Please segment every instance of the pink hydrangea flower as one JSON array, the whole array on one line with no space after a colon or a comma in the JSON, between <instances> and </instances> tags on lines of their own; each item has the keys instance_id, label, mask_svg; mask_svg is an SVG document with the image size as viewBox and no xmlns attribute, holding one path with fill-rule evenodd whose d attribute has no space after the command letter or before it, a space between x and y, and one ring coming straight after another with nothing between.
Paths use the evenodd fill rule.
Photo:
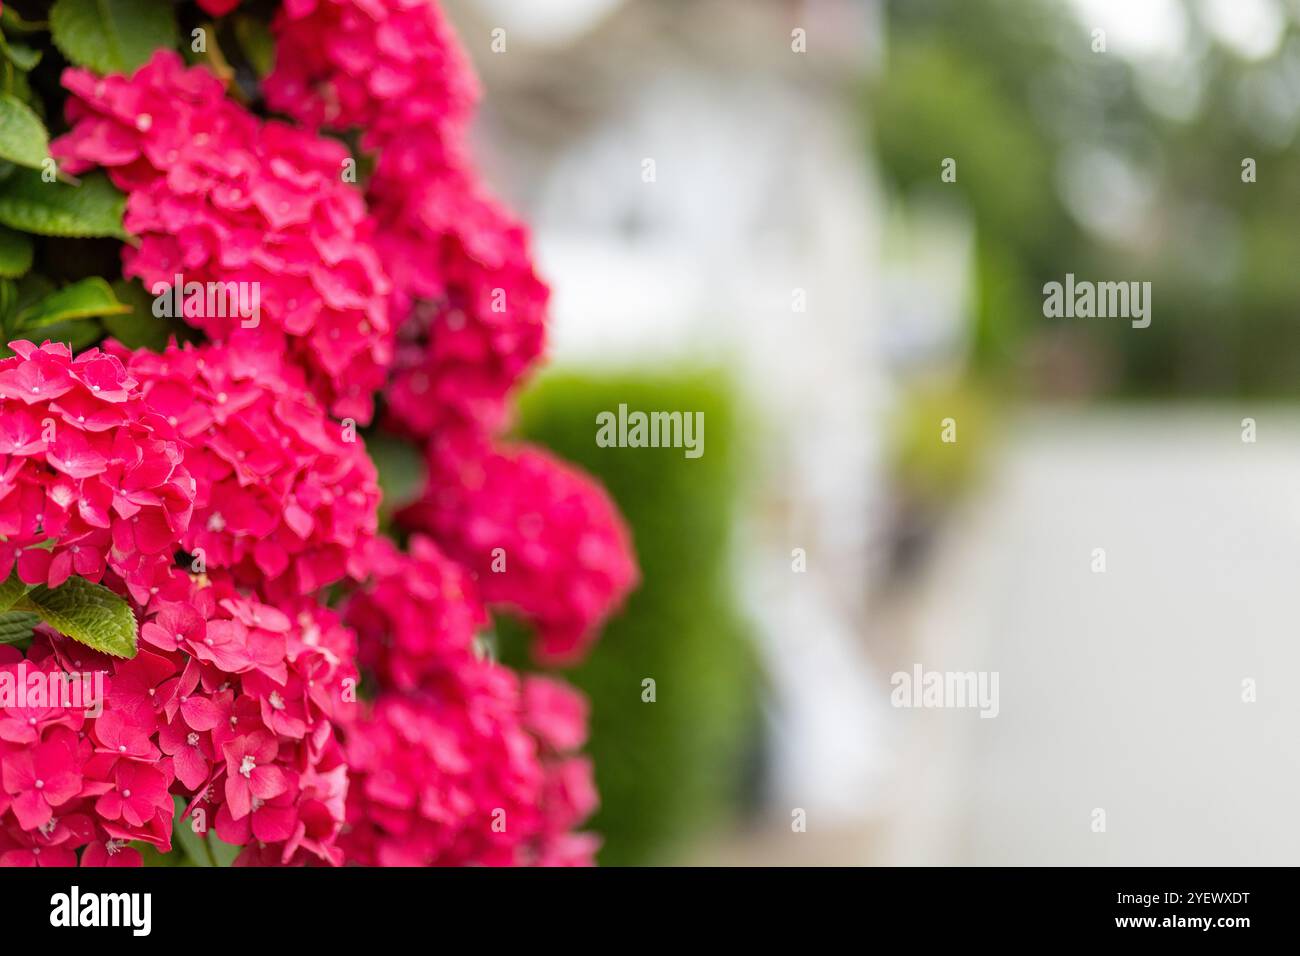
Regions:
<instances>
[{"instance_id":1,"label":"pink hydrangea flower","mask_svg":"<svg viewBox=\"0 0 1300 956\"><path fill-rule=\"evenodd\" d=\"M204 11L213 16L223 16L231 12L239 6L241 0L198 0L198 4Z\"/></svg>"},{"instance_id":2,"label":"pink hydrangea flower","mask_svg":"<svg viewBox=\"0 0 1300 956\"><path fill-rule=\"evenodd\" d=\"M376 530L379 493L375 468L353 428L330 421L306 391L301 375L275 355L216 345L124 354L149 408L173 424L187 445L184 462L197 481L194 515L181 544L189 553L201 552L207 568L229 568L239 582L266 597L312 593L346 576L364 576L364 553ZM222 654L220 641L213 641L212 654Z\"/></svg>"},{"instance_id":3,"label":"pink hydrangea flower","mask_svg":"<svg viewBox=\"0 0 1300 956\"><path fill-rule=\"evenodd\" d=\"M544 791L541 802L545 810L545 818L548 835L562 835L589 817L600 804L594 781L593 766L589 758L582 756L568 756L545 762Z\"/></svg>"},{"instance_id":4,"label":"pink hydrangea flower","mask_svg":"<svg viewBox=\"0 0 1300 956\"><path fill-rule=\"evenodd\" d=\"M55 727L47 731L39 742L9 753L0 768L0 780L9 800L11 809L23 829L30 830L43 826L52 818L54 809L66 803L80 792L82 783L77 736L66 727Z\"/></svg>"},{"instance_id":5,"label":"pink hydrangea flower","mask_svg":"<svg viewBox=\"0 0 1300 956\"><path fill-rule=\"evenodd\" d=\"M95 811L104 820L122 820L127 826L140 827L160 813L170 816L173 808L167 789L172 779L163 769L127 759L116 761L111 780L112 787L99 796L95 804Z\"/></svg>"},{"instance_id":6,"label":"pink hydrangea flower","mask_svg":"<svg viewBox=\"0 0 1300 956\"><path fill-rule=\"evenodd\" d=\"M592 479L536 447L524 446L494 448L479 440L461 442L449 440L430 444L428 487L422 499L398 515L404 526L430 534L447 553L473 570L483 600L515 610L537 626L539 658L550 663L572 661L587 649L605 618L619 605L638 579L628 531L606 492Z\"/></svg>"},{"instance_id":7,"label":"pink hydrangea flower","mask_svg":"<svg viewBox=\"0 0 1300 956\"><path fill-rule=\"evenodd\" d=\"M31 831L0 828L0 867L70 867L78 865L77 849L85 844L95 826L86 814L74 813L51 818L47 824ZM137 865L140 858L139 852L133 849L129 853L134 855Z\"/></svg>"},{"instance_id":8,"label":"pink hydrangea flower","mask_svg":"<svg viewBox=\"0 0 1300 956\"><path fill-rule=\"evenodd\" d=\"M538 853L537 865L543 867L589 867L595 865L596 855L602 844L602 840L597 834L586 832L564 834L547 838L542 843Z\"/></svg>"},{"instance_id":9,"label":"pink hydrangea flower","mask_svg":"<svg viewBox=\"0 0 1300 956\"><path fill-rule=\"evenodd\" d=\"M485 619L481 612L447 621L454 602L446 587L464 588L466 579L428 540L415 535L410 556L386 546L375 555L375 579L351 598L344 614L357 628L364 659L380 678L381 694L363 716L345 725L343 736L351 782L348 799L349 828L341 840L348 860L373 865L514 865L581 862L577 844L564 856L558 846L597 804L588 761L568 756L586 741L587 703L580 693L552 677L520 677L479 653L472 638ZM598 842L582 841L590 862ZM445 624L431 631L430 622Z\"/></svg>"},{"instance_id":10,"label":"pink hydrangea flower","mask_svg":"<svg viewBox=\"0 0 1300 956\"><path fill-rule=\"evenodd\" d=\"M403 430L423 438L444 422L471 421L492 429L502 424L505 395L542 354L548 290L533 268L527 230L486 194L466 156L464 130L478 94L477 82L463 52L435 3L404 0L304 0L286 3L275 25L278 44L277 68L265 83L269 104L312 128L361 129L361 147L378 158L367 196L377 225L375 241L393 283L393 315L402 325L396 377L388 392L393 421Z\"/></svg>"},{"instance_id":11,"label":"pink hydrangea flower","mask_svg":"<svg viewBox=\"0 0 1300 956\"><path fill-rule=\"evenodd\" d=\"M66 71L63 84L72 92L67 111L72 130L50 146L71 173L102 165L127 196L125 226L140 242L123 250L125 274L141 278L150 291L164 295L180 275L184 286L197 282L205 294L182 297L184 318L216 341L238 343L250 351L287 352L306 372L309 385L333 414L366 422L372 414L372 393L382 385L392 357L393 330L388 319L389 282L371 241L373 229L360 191L342 180L351 160L344 145L278 122L262 122L225 96L222 82L201 67L186 69L176 53L161 49L131 77L99 77L81 68ZM209 282L236 290L243 297L236 308L205 293Z\"/></svg>"},{"instance_id":12,"label":"pink hydrangea flower","mask_svg":"<svg viewBox=\"0 0 1300 956\"><path fill-rule=\"evenodd\" d=\"M282 791L269 798L252 797L249 801L249 810L237 818L231 808L236 804L229 800L218 809L215 826L218 837L228 843L239 846L254 844L283 844L291 838L298 825L297 800L298 795L296 785L291 786L286 782ZM226 785L230 786L229 776Z\"/></svg>"},{"instance_id":13,"label":"pink hydrangea flower","mask_svg":"<svg viewBox=\"0 0 1300 956\"><path fill-rule=\"evenodd\" d=\"M359 635L361 665L374 671L383 684L407 691L416 690L433 674L471 650L476 633L486 627L488 620L468 571L445 556L429 538L415 534L409 543L410 553L405 555L385 539L378 540L371 554L371 580L346 603L345 620Z\"/></svg>"},{"instance_id":14,"label":"pink hydrangea flower","mask_svg":"<svg viewBox=\"0 0 1300 956\"><path fill-rule=\"evenodd\" d=\"M312 602L285 601L289 613L246 596L229 576L215 575L188 583L184 602L155 601L144 615L138 654L129 661L109 659L42 626L26 655L10 647L0 647L0 668L105 673L102 711L93 717L87 709L51 708L40 715L15 707L0 707L0 727L26 723L39 737L12 742L13 731L0 738L0 865L47 864L80 865L138 865L141 856L125 843L139 840L169 851L175 813L173 796L181 796L189 813L200 808L221 833L248 841L243 862L341 864L337 838L345 820L347 772L335 734L336 723L352 720L356 639L334 613ZM198 653L216 635L226 646L226 656L214 659Z\"/></svg>"},{"instance_id":15,"label":"pink hydrangea flower","mask_svg":"<svg viewBox=\"0 0 1300 956\"><path fill-rule=\"evenodd\" d=\"M490 431L503 425L507 395L542 355L549 290L533 269L527 231L478 188L472 178L459 165L429 167L416 157L406 164L399 153L385 154L398 168L388 172L408 185L400 192L386 179L375 178L370 201L382 228L376 241L394 280L396 314L405 317L399 329L393 379L388 390L391 423L400 431L423 439L444 426L467 423Z\"/></svg>"},{"instance_id":16,"label":"pink hydrangea flower","mask_svg":"<svg viewBox=\"0 0 1300 956\"><path fill-rule=\"evenodd\" d=\"M113 838L96 840L86 845L81 855L80 866L87 867L133 867L142 865L142 857L139 850ZM70 860L62 865L77 865Z\"/></svg>"},{"instance_id":17,"label":"pink hydrangea flower","mask_svg":"<svg viewBox=\"0 0 1300 956\"><path fill-rule=\"evenodd\" d=\"M21 746L31 746L38 743L48 729L58 726L79 732L83 725L83 717L78 710L63 705L62 700L47 700L43 702L31 700L14 702L0 711L0 741ZM35 672L52 672L58 669L57 661L51 659L27 661L14 646L0 644L0 669L15 688Z\"/></svg>"},{"instance_id":18,"label":"pink hydrangea flower","mask_svg":"<svg viewBox=\"0 0 1300 956\"><path fill-rule=\"evenodd\" d=\"M270 105L311 127L363 128L368 148L377 149L395 137L417 133L459 130L467 121L480 93L477 81L438 4L424 0L286 0L273 26L277 39L276 68L263 85Z\"/></svg>"},{"instance_id":19,"label":"pink hydrangea flower","mask_svg":"<svg viewBox=\"0 0 1300 956\"><path fill-rule=\"evenodd\" d=\"M175 549L189 525L195 491L194 480L183 464L182 447L173 427L144 403L139 385L118 357L92 349L74 359L65 345L17 341L9 344L16 354L0 361L0 579L7 578L16 563L21 580L57 587L73 574L98 582L110 566L141 599L166 576Z\"/></svg>"},{"instance_id":20,"label":"pink hydrangea flower","mask_svg":"<svg viewBox=\"0 0 1300 956\"><path fill-rule=\"evenodd\" d=\"M348 800L349 829L342 838L348 860L368 865L416 866L439 865L575 865L592 862L600 841L590 838L568 845L573 830L598 804L587 759L559 755L546 743L528 732L519 678L501 665L467 654L446 660L446 670L416 694L381 693L366 716L345 728L346 750L352 780ZM586 734L569 734L570 741Z\"/></svg>"},{"instance_id":21,"label":"pink hydrangea flower","mask_svg":"<svg viewBox=\"0 0 1300 956\"><path fill-rule=\"evenodd\" d=\"M275 762L279 747L275 736L265 731L255 731L226 741L223 747L225 762L225 788L226 806L234 820L243 817L250 812L254 799L265 802L286 792L289 787L289 781L284 772Z\"/></svg>"},{"instance_id":22,"label":"pink hydrangea flower","mask_svg":"<svg viewBox=\"0 0 1300 956\"><path fill-rule=\"evenodd\" d=\"M589 707L585 695L566 683L554 678L537 675L525 677L523 684L523 711L525 726L551 750L562 753L579 750L586 742Z\"/></svg>"},{"instance_id":23,"label":"pink hydrangea flower","mask_svg":"<svg viewBox=\"0 0 1300 956\"><path fill-rule=\"evenodd\" d=\"M532 847L547 831L540 804L545 780L536 741L519 725L518 681L506 668L470 657L421 695L381 694L368 717L346 728L346 749L351 782L348 801L349 830L342 838L348 860L369 865L517 865L530 862Z\"/></svg>"}]
</instances>

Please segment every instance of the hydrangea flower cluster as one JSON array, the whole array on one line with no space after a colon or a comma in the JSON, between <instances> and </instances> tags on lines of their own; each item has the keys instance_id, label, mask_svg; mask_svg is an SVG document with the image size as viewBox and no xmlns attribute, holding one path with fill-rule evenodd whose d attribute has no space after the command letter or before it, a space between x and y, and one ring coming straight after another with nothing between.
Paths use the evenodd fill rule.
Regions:
<instances>
[{"instance_id":1,"label":"hydrangea flower cluster","mask_svg":"<svg viewBox=\"0 0 1300 956\"><path fill-rule=\"evenodd\" d=\"M588 643L604 616L634 586L636 575L625 530L600 487L536 449L496 449L492 437L503 423L506 396L542 351L547 289L533 270L526 232L486 194L466 159L465 124L478 90L464 69L464 58L435 4L399 0L304 0L285 4L275 25L281 49L295 52L281 60L265 85L271 105L303 121L338 130L360 128L363 145L377 155L368 195L379 229L376 240L392 277L399 338L392 379L386 395L392 428L425 441L430 465L429 487L422 502L402 515L408 526L427 531L456 559L477 571L486 601L520 612L539 629L541 655L552 662L574 657ZM490 568L499 548L507 554L506 569Z\"/></svg>"},{"instance_id":2,"label":"hydrangea flower cluster","mask_svg":"<svg viewBox=\"0 0 1300 956\"><path fill-rule=\"evenodd\" d=\"M480 95L478 83L441 10L434 3L385 0L286 0L274 25L278 43L276 68L263 87L272 105L310 127L360 128L367 149L382 150L397 137L429 137L431 148L438 149L443 136L462 132Z\"/></svg>"},{"instance_id":3,"label":"hydrangea flower cluster","mask_svg":"<svg viewBox=\"0 0 1300 956\"><path fill-rule=\"evenodd\" d=\"M393 0L306 0L285 4L275 26L281 50L295 53L282 59L265 86L270 105L304 122L337 131L357 129L376 166L366 194L378 227L376 241L392 281L398 340L392 378L386 393L389 427L425 443L429 475L423 499L398 516L404 527L427 533L453 561L471 570L483 600L520 614L538 630L538 657L550 663L570 662L582 654L605 617L636 582L627 531L600 486L535 448L499 448L493 436L504 425L508 394L542 353L548 292L532 265L527 232L484 191L469 161L464 128L478 90L463 67L464 57L434 4ZM463 619L415 643L391 627L381 659L397 687L406 690L464 628ZM420 767L419 749L396 750L387 715L423 711L423 702L384 700L374 716L380 762L355 761L355 768L401 766L404 753ZM590 843L577 838L554 852L575 860L593 852ZM417 573L460 590L460 584L429 567ZM573 764L559 763L548 780L571 779ZM441 564L430 544L421 543L424 564ZM363 604L354 612L364 618L387 597Z\"/></svg>"},{"instance_id":4,"label":"hydrangea flower cluster","mask_svg":"<svg viewBox=\"0 0 1300 956\"><path fill-rule=\"evenodd\" d=\"M365 658L378 656L377 672L392 676L393 692L380 695L365 718L346 727L347 759L353 775L344 845L349 859L380 865L481 864L500 865L589 862L599 844L595 836L569 832L593 811L597 802L589 760L572 754L586 742L586 699L558 680L534 676L523 679L485 657L473 637L484 616L461 571L427 539L415 538L409 556L388 548L377 558L373 583L351 598L343 614L357 632ZM438 623L433 629L417 626L421 615ZM449 613L439 618L430 613L440 608Z\"/></svg>"},{"instance_id":5,"label":"hydrangea flower cluster","mask_svg":"<svg viewBox=\"0 0 1300 956\"><path fill-rule=\"evenodd\" d=\"M346 620L361 636L361 664L376 674L385 686L405 692L416 691L472 647L476 635L487 626L488 616L479 599L476 586L467 569L446 557L430 538L417 534L410 539L406 554L386 539L377 539L370 555L371 580L348 599Z\"/></svg>"},{"instance_id":6,"label":"hydrangea flower cluster","mask_svg":"<svg viewBox=\"0 0 1300 956\"><path fill-rule=\"evenodd\" d=\"M432 534L450 555L476 571L484 600L518 613L537 628L537 655L546 663L565 664L582 656L596 636L598 621L629 590L637 576L627 532L609 498L589 477L538 448L524 445L485 448L480 442L443 441L429 443L428 464L431 477L428 494L401 513L405 525Z\"/></svg>"},{"instance_id":7,"label":"hydrangea flower cluster","mask_svg":"<svg viewBox=\"0 0 1300 956\"><path fill-rule=\"evenodd\" d=\"M367 196L379 228L376 240L394 285L393 302L401 337L389 404L395 422L413 435L426 438L438 427L465 421L490 428L502 424L506 394L542 353L548 291L533 269L526 231L486 193L470 165L464 141L465 126L478 91L464 56L435 4L397 0L301 0L285 4L275 26L283 56L265 86L270 105L302 122L336 130L361 129L362 146L377 157Z\"/></svg>"},{"instance_id":8,"label":"hydrangea flower cluster","mask_svg":"<svg viewBox=\"0 0 1300 956\"><path fill-rule=\"evenodd\" d=\"M76 865L79 848L81 865L139 864L135 841L167 851L171 848L175 794L186 802L186 816L208 822L222 839L245 848L243 862L343 862L337 838L343 823L348 773L333 729L345 706L347 681L355 682L353 635L323 608L303 608L296 618L241 595L226 581L192 583L179 574L174 580L184 599L157 601L140 630L141 649L131 660L113 660L43 626L25 655L11 647L0 647L0 666L25 682L33 670L81 675L88 687L92 672L105 673L96 717L57 698L4 710L0 722L0 810L7 825L0 829L0 865Z\"/></svg>"},{"instance_id":9,"label":"hydrangea flower cluster","mask_svg":"<svg viewBox=\"0 0 1300 956\"><path fill-rule=\"evenodd\" d=\"M152 351L110 340L77 356L60 344L14 341L0 365L0 559L8 595L84 577L124 600L139 629L134 656L109 657L48 618L16 645L0 646L0 671L102 676L102 711L51 701L0 702L0 865L134 865L147 847L170 852L174 826L208 827L249 865L563 865L593 862L599 838L576 831L599 803L584 747L588 706L579 692L553 677L523 676L492 660L482 639L493 607L509 608L536 626L538 656L548 664L575 660L637 580L628 531L598 484L537 448L500 444L510 393L541 354L548 292L531 265L527 232L482 189L464 143L479 86L434 0L284 0L275 19L276 70L262 83L267 105L293 121L265 120L229 94L221 77L164 49L130 75L101 76L78 66L64 72L70 131L50 144L66 173L101 168L126 196L123 271L157 294L174 283L250 283L261 290L260 317L215 313L187 300L183 316L204 341ZM419 444L429 468L420 499L396 515L395 540L380 534L378 473L356 428L371 421L378 393L387 412L380 426ZM199 0L213 17L235 10L238 0ZM359 156L325 133L358 133Z\"/></svg>"},{"instance_id":10,"label":"hydrangea flower cluster","mask_svg":"<svg viewBox=\"0 0 1300 956\"><path fill-rule=\"evenodd\" d=\"M226 96L223 83L202 67L185 69L177 53L161 51L132 77L98 77L87 70L69 69L63 83L74 94L67 107L72 129L52 150L70 173L101 165L128 195L125 228L139 239L138 247L124 247L124 274L141 278L151 291L182 279L183 283L235 283L257 291L257 315L226 314L234 310L202 308L198 296L185 300L185 319L217 342L233 342L250 351L288 353L304 370L314 391L334 414L367 422L372 414L372 395L384 382L393 344L388 309L389 284L371 240L372 226L362 196L341 178L351 159L344 145L279 122L262 122Z\"/></svg>"},{"instance_id":11,"label":"hydrangea flower cluster","mask_svg":"<svg viewBox=\"0 0 1300 956\"><path fill-rule=\"evenodd\" d=\"M429 688L435 692L416 696L388 695L377 701L364 733L351 738L347 756L356 778L348 797L348 828L343 839L348 858L369 865L588 865L600 843L594 835L570 831L594 810L597 802L589 760L556 752L527 729L528 712L517 676L487 662L465 663ZM526 684L547 679L528 678Z\"/></svg>"},{"instance_id":12,"label":"hydrangea flower cluster","mask_svg":"<svg viewBox=\"0 0 1300 956\"><path fill-rule=\"evenodd\" d=\"M162 355L142 351L133 355L117 347L140 386L146 405L171 423L190 447L184 461L197 482L193 521L181 544L187 552L200 555L207 568L228 568L238 582L268 597L308 595L345 576L365 577L364 553L376 530L379 493L375 467L355 433L324 418L307 388L301 372L271 353L205 346L167 349Z\"/></svg>"},{"instance_id":13,"label":"hydrangea flower cluster","mask_svg":"<svg viewBox=\"0 0 1300 956\"><path fill-rule=\"evenodd\" d=\"M66 345L14 342L14 356L0 361L0 581L16 567L21 581L57 587L74 574L98 583L110 566L144 600L167 574L172 562L171 547L189 523L197 484L185 466L175 425L153 411L119 358L94 348L74 358Z\"/></svg>"}]
</instances>

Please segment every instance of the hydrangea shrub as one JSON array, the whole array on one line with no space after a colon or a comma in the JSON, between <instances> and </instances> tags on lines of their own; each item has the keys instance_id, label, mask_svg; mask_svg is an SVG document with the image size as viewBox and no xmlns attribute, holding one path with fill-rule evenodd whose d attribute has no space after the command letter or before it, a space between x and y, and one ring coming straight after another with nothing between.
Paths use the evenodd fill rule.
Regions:
<instances>
[{"instance_id":1,"label":"hydrangea shrub","mask_svg":"<svg viewBox=\"0 0 1300 956\"><path fill-rule=\"evenodd\" d=\"M572 865L592 862L600 838L580 829L599 802L586 756L587 700L555 675L522 675L495 661L488 632L492 609L506 609L534 626L536 658L550 667L577 661L638 580L628 530L602 487L541 448L502 441L514 390L542 358L548 291L532 265L527 231L483 186L466 143L480 89L462 50L434 0L286 0L282 3L57 0L0 4L0 321L7 346L0 353L0 865L92 866L229 859L240 865Z\"/></svg>"}]
</instances>

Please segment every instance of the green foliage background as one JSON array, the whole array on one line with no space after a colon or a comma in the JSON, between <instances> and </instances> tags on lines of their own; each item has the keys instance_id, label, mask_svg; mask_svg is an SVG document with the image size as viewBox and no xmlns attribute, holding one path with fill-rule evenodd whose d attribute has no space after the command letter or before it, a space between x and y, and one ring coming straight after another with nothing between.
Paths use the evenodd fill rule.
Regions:
<instances>
[{"instance_id":1,"label":"green foliage background","mask_svg":"<svg viewBox=\"0 0 1300 956\"><path fill-rule=\"evenodd\" d=\"M1089 31L1064 0L889 0L885 6L886 57L866 100L870 148L894 198L909 203L920 198L963 205L973 221L976 252L972 340L973 370L1014 383L1027 345L1068 334L1072 351L1085 344L1104 361L1104 390L1124 396L1291 396L1300 393L1300 230L1294 225L1300 191L1300 127L1295 120L1300 91L1294 56L1300 47L1300 10L1288 4L1286 30L1276 54L1253 62L1242 58L1210 36L1193 2L1185 2L1188 61L1203 94L1186 117L1156 109L1136 65L1116 52L1094 53ZM1061 164L1086 149L1103 149L1151 182L1154 196L1140 244L1125 247L1094 236L1076 221L1060 195ZM1042 317L1042 285L1071 272L1082 279L1150 280L1154 299L1153 324L1136 335L1123 322L1079 321L1067 325ZM958 160L957 182L940 183L940 162L947 156ZM1258 162L1258 181L1243 184L1241 163L1246 156Z\"/></svg>"},{"instance_id":2,"label":"green foliage background","mask_svg":"<svg viewBox=\"0 0 1300 956\"><path fill-rule=\"evenodd\" d=\"M553 372L539 379L522 398L517 432L596 475L607 487L632 528L643 581L622 612L609 623L587 662L561 675L591 695L591 754L603 805L589 826L606 839L599 861L608 866L670 861L688 839L743 808L759 724L757 701L760 673L745 624L735 604L730 551L745 455L738 442L737 410L728 385L713 374L691 372L623 375ZM617 409L620 402L634 409L704 411L706 452L699 459L686 459L681 448L598 448L595 443L597 412ZM502 654L512 663L527 667L522 636L509 622L502 622ZM656 702L642 702L642 679L656 680Z\"/></svg>"}]
</instances>

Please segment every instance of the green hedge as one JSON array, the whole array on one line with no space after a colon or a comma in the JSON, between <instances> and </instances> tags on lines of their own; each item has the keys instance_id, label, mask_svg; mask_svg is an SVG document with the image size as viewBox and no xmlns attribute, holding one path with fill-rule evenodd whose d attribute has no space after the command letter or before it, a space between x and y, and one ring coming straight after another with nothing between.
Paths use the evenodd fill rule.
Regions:
<instances>
[{"instance_id":1,"label":"green hedge","mask_svg":"<svg viewBox=\"0 0 1300 956\"><path fill-rule=\"evenodd\" d=\"M671 861L700 830L735 814L746 800L758 735L758 667L748 632L735 604L730 557L743 454L737 443L736 408L729 385L719 376L696 372L620 375L553 372L540 378L522 398L517 435L544 445L598 477L614 497L632 528L643 580L621 614L612 620L588 660L564 675L592 697L592 736L588 751L594 759L603 806L590 826L606 838L600 861L609 866ZM673 448L599 448L595 443L597 413L616 410L621 402L631 409L705 412L704 455L693 460ZM502 653L514 663L523 663L522 639L502 634ZM656 681L656 702L642 702L642 680L648 676Z\"/></svg>"}]
</instances>

